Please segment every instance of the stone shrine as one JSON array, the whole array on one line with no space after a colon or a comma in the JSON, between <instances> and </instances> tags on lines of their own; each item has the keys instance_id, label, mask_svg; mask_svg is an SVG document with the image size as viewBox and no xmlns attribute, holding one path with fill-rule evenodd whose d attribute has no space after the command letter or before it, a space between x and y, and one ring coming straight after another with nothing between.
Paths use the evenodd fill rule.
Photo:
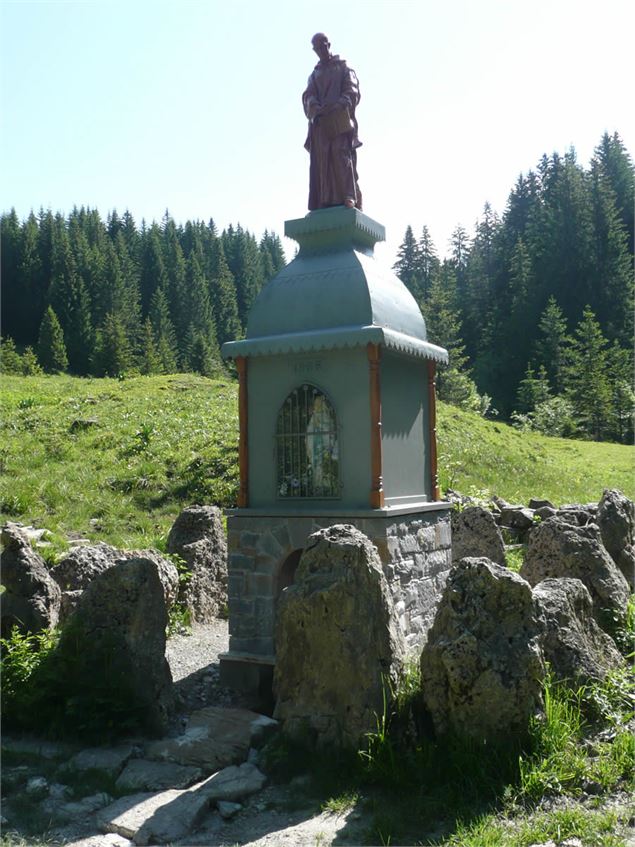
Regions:
<instances>
[{"instance_id":1,"label":"stone shrine","mask_svg":"<svg viewBox=\"0 0 635 847\"><path fill-rule=\"evenodd\" d=\"M277 597L290 584L308 536L318 529L340 523L353 524L377 546L408 646L413 650L423 644L451 563L449 504L438 500L435 418L435 363L447 361L447 351L427 341L425 322L415 301L403 283L373 258L374 244L385 239L384 227L355 208L338 206L312 211L303 218L285 222L285 234L299 243L298 255L262 289L251 310L245 339L223 344L222 357L234 360L239 375L240 489L238 508L228 511L228 557L229 651L220 657L223 683L247 690L267 690L275 662L274 628Z\"/></svg>"}]
</instances>

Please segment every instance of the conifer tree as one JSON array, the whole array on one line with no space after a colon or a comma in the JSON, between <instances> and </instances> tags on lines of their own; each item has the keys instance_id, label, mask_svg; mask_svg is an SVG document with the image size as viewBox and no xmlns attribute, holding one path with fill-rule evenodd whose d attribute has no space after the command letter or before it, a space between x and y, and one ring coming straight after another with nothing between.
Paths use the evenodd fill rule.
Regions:
<instances>
[{"instance_id":1,"label":"conifer tree","mask_svg":"<svg viewBox=\"0 0 635 847\"><path fill-rule=\"evenodd\" d=\"M36 353L31 346L27 346L22 356L22 374L25 376L39 375L42 373L42 369L39 363Z\"/></svg>"},{"instance_id":2,"label":"conifer tree","mask_svg":"<svg viewBox=\"0 0 635 847\"><path fill-rule=\"evenodd\" d=\"M166 297L162 288L157 288L153 294L150 306L149 317L153 330L156 349L160 361L161 373L174 373L177 369L177 356L178 352L174 328L171 321Z\"/></svg>"},{"instance_id":3,"label":"conifer tree","mask_svg":"<svg viewBox=\"0 0 635 847\"><path fill-rule=\"evenodd\" d=\"M162 372L162 362L155 342L154 333L151 321L149 317L143 322L140 345L139 368L142 374L153 374Z\"/></svg>"},{"instance_id":4,"label":"conifer tree","mask_svg":"<svg viewBox=\"0 0 635 847\"><path fill-rule=\"evenodd\" d=\"M606 357L607 342L591 309L587 306L584 310L582 319L576 328L570 351L571 361L566 373L567 395L572 402L577 421L582 431L594 440L600 440L608 432L610 417L610 389L607 376Z\"/></svg>"},{"instance_id":5,"label":"conifer tree","mask_svg":"<svg viewBox=\"0 0 635 847\"><path fill-rule=\"evenodd\" d=\"M74 372L82 374L88 373L89 368L93 334L92 329L89 298L82 278L78 275L75 262L71 252L69 240L66 230L62 228L56 237L53 248L52 275L50 291L50 304L53 308L63 329L70 369Z\"/></svg>"},{"instance_id":6,"label":"conifer tree","mask_svg":"<svg viewBox=\"0 0 635 847\"><path fill-rule=\"evenodd\" d=\"M418 275L417 273L418 294L416 298L419 304L426 302L429 297L434 280L439 271L440 266L436 249L427 226L424 225L421 237L418 243L417 257Z\"/></svg>"},{"instance_id":7,"label":"conifer tree","mask_svg":"<svg viewBox=\"0 0 635 847\"><path fill-rule=\"evenodd\" d=\"M413 232L412 227L408 224L404 237L404 239L398 250L396 263L392 267L399 278L406 286L417 300L420 291L419 276L419 247Z\"/></svg>"},{"instance_id":8,"label":"conifer tree","mask_svg":"<svg viewBox=\"0 0 635 847\"><path fill-rule=\"evenodd\" d=\"M552 295L540 319L538 327L539 333L535 346L538 361L546 370L549 382L555 394L560 394L564 392L566 379L566 370L568 362L568 351L570 344L570 339L567 332L567 323L559 306Z\"/></svg>"},{"instance_id":9,"label":"conifer tree","mask_svg":"<svg viewBox=\"0 0 635 847\"><path fill-rule=\"evenodd\" d=\"M11 337L0 338L0 374L10 374L15 375L22 374L22 359L16 349L15 343Z\"/></svg>"},{"instance_id":10,"label":"conifer tree","mask_svg":"<svg viewBox=\"0 0 635 847\"><path fill-rule=\"evenodd\" d=\"M96 375L116 377L124 374L132 368L134 364L133 352L123 322L113 313L107 315L101 327L97 330L95 344L93 363Z\"/></svg>"},{"instance_id":11,"label":"conifer tree","mask_svg":"<svg viewBox=\"0 0 635 847\"><path fill-rule=\"evenodd\" d=\"M212 310L216 323L216 332L219 345L240 338L242 333L238 310L234 280L226 261L221 239L215 238L210 245L208 263L208 275Z\"/></svg>"},{"instance_id":12,"label":"conifer tree","mask_svg":"<svg viewBox=\"0 0 635 847\"><path fill-rule=\"evenodd\" d=\"M38 357L44 371L48 373L57 373L67 371L68 361L62 328L53 309L48 305L40 326L38 346Z\"/></svg>"}]
</instances>

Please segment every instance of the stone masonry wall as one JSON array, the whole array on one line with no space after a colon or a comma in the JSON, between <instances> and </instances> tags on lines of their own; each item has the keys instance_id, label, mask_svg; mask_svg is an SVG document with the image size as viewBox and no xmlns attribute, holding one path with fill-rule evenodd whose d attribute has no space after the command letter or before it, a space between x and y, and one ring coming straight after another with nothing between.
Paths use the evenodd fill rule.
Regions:
<instances>
[{"instance_id":1,"label":"stone masonry wall","mask_svg":"<svg viewBox=\"0 0 635 847\"><path fill-rule=\"evenodd\" d=\"M432 510L398 517L340 518L333 516L324 517L258 516L235 515L228 517L228 584L230 652L274 656L274 629L280 570L290 553L305 547L308 536L317 530L338 523L351 523L367 536L377 548L392 592L396 610L409 650L413 651L424 644L451 565L451 534L449 509Z\"/></svg>"}]
</instances>

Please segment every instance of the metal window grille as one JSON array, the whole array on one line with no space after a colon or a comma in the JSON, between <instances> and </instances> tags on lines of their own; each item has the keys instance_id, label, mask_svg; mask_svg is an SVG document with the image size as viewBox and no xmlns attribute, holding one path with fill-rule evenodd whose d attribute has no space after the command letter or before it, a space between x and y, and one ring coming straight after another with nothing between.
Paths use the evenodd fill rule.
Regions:
<instances>
[{"instance_id":1,"label":"metal window grille","mask_svg":"<svg viewBox=\"0 0 635 847\"><path fill-rule=\"evenodd\" d=\"M290 393L283 404L278 415L276 435L277 449L277 493L280 498L340 498L338 438L336 416L333 408L326 396L313 385L304 384Z\"/></svg>"}]
</instances>

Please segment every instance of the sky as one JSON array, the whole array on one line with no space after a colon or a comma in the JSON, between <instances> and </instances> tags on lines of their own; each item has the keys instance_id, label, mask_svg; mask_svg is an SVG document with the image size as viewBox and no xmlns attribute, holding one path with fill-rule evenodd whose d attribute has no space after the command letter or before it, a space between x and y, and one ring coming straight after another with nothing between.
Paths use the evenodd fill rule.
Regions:
<instances>
[{"instance_id":1,"label":"sky","mask_svg":"<svg viewBox=\"0 0 635 847\"><path fill-rule=\"evenodd\" d=\"M387 227L387 242L376 250L377 258L392 265L408 224L418 238L426 224L441 257L447 254L450 235L459 223L471 233L486 201L501 215L517 177L535 167L542 155L575 147L579 162L586 167L604 132L618 132L634 159L635 127L632 45L635 5L631 0L349 0L122 0L0 0L0 210L15 208L21 219L42 207L68 214L74 206L88 206L102 213L130 211L137 222L160 221L167 209L176 222L213 218L219 230L237 222L259 238L265 230L284 236L284 221L307 214L309 160L303 145L307 130L300 97L316 59L309 40L316 31L326 31L333 49L358 73L362 97L357 113L361 141L358 166L365 213ZM283 238L288 259L296 245Z\"/></svg>"}]
</instances>

